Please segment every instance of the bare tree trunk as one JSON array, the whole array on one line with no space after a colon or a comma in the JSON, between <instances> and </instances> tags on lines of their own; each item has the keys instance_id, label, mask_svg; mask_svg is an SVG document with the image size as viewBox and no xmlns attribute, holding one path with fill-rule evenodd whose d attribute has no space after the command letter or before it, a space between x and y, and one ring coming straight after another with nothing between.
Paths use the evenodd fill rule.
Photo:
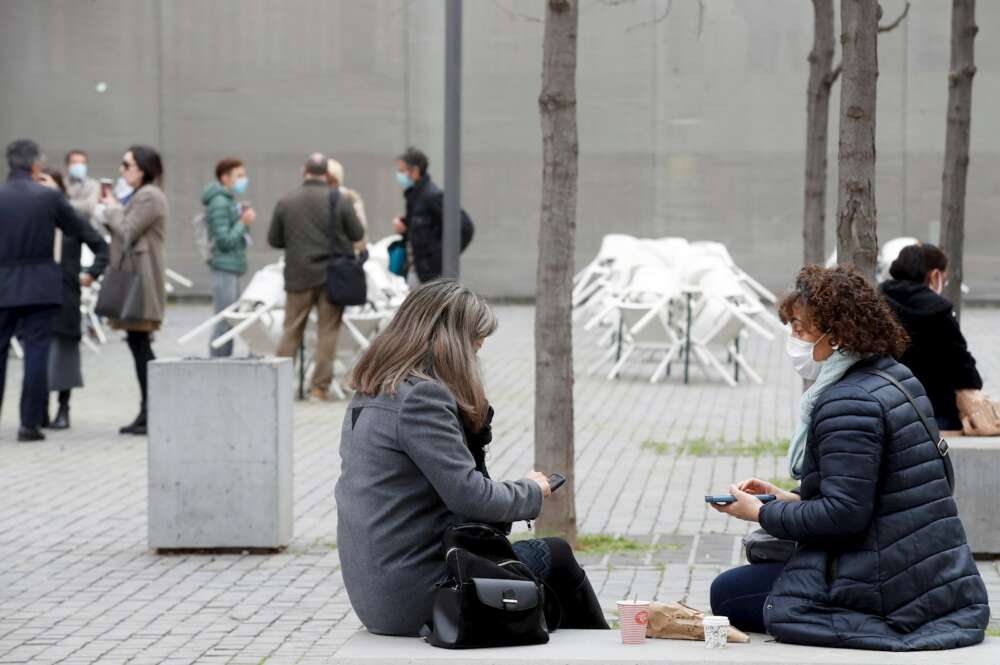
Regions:
<instances>
[{"instance_id":1,"label":"bare tree trunk","mask_svg":"<svg viewBox=\"0 0 1000 665\"><path fill-rule=\"evenodd\" d=\"M952 0L951 53L946 141L944 161L940 235L940 245L949 257L948 271L951 279L943 294L954 303L956 318L961 314L961 286L963 279L963 256L965 217L965 197L969 158L972 91L973 77L976 71L974 63L974 39L978 31L975 19L975 0Z\"/></svg>"},{"instance_id":2,"label":"bare tree trunk","mask_svg":"<svg viewBox=\"0 0 1000 665\"><path fill-rule=\"evenodd\" d=\"M542 87L539 102L543 142L543 185L538 250L535 326L535 468L544 473L560 472L567 477L566 484L549 498L537 523L537 532L562 536L574 545L576 540L572 332L571 325L571 299L578 176L578 148L575 77L577 57L578 0L547 0L543 52Z\"/></svg>"},{"instance_id":3,"label":"bare tree trunk","mask_svg":"<svg viewBox=\"0 0 1000 665\"><path fill-rule=\"evenodd\" d=\"M813 0L814 10L814 44L808 59L810 66L807 106L807 133L805 179L805 201L803 227L804 264L823 264L825 257L825 221L829 103L831 88L834 80L832 66L834 51L834 19L833 0Z\"/></svg>"},{"instance_id":4,"label":"bare tree trunk","mask_svg":"<svg viewBox=\"0 0 1000 665\"><path fill-rule=\"evenodd\" d=\"M838 210L837 232L839 263L852 264L864 275L874 282L878 249L877 236L877 215L875 201L875 159L876 91L878 71L877 54L877 39L880 10L877 0L841 0L842 81L840 115Z\"/></svg>"}]
</instances>

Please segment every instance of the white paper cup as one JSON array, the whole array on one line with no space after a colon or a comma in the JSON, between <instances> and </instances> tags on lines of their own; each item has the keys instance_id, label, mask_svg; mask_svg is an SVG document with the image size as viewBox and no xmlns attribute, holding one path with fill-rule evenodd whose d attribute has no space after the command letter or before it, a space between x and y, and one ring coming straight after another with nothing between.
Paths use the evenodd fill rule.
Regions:
<instances>
[{"instance_id":1,"label":"white paper cup","mask_svg":"<svg viewBox=\"0 0 1000 665\"><path fill-rule=\"evenodd\" d=\"M720 616L705 616L703 620L703 624L706 648L713 649L720 649L726 647L730 623L728 617Z\"/></svg>"},{"instance_id":2,"label":"white paper cup","mask_svg":"<svg viewBox=\"0 0 1000 665\"><path fill-rule=\"evenodd\" d=\"M622 644L638 644L645 642L649 605L649 601L640 601L626 600L617 602L618 614Z\"/></svg>"}]
</instances>

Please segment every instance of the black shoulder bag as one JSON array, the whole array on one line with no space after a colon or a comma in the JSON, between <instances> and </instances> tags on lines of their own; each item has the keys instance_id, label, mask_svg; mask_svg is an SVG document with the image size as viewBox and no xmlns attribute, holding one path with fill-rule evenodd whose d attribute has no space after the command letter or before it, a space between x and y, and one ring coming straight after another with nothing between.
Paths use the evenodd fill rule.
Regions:
<instances>
[{"instance_id":1,"label":"black shoulder bag","mask_svg":"<svg viewBox=\"0 0 1000 665\"><path fill-rule=\"evenodd\" d=\"M453 526L444 536L447 579L435 591L430 632L426 638L431 645L444 648L457 649L543 644L549 641L545 609L545 592L542 584L535 579L529 568L515 557L508 541L500 532L487 525L471 523ZM468 547L475 547L481 554L472 552Z\"/></svg>"},{"instance_id":2,"label":"black shoulder bag","mask_svg":"<svg viewBox=\"0 0 1000 665\"><path fill-rule=\"evenodd\" d=\"M367 288L364 264L368 257L367 249L356 256L352 253L344 255L339 249L337 241L338 233L338 219L336 210L339 199L339 188L331 188L329 196L331 247L330 257L327 272L326 288L328 301L335 305L348 306L364 305L367 301Z\"/></svg>"},{"instance_id":3,"label":"black shoulder bag","mask_svg":"<svg viewBox=\"0 0 1000 665\"><path fill-rule=\"evenodd\" d=\"M142 275L133 269L133 246L126 236L124 247L118 265L106 271L101 282L95 309L97 315L120 321L141 321L144 317L144 295ZM127 260L132 270L122 270Z\"/></svg>"},{"instance_id":4,"label":"black shoulder bag","mask_svg":"<svg viewBox=\"0 0 1000 665\"><path fill-rule=\"evenodd\" d=\"M912 396L898 380L883 370L873 369L864 371L866 373L878 376L886 380L899 389L909 402L918 416L935 445L944 466L945 474L950 490L954 493L955 482L953 465L948 453L949 446L946 440L940 436L940 432L936 424L932 424L920 409Z\"/></svg>"}]
</instances>

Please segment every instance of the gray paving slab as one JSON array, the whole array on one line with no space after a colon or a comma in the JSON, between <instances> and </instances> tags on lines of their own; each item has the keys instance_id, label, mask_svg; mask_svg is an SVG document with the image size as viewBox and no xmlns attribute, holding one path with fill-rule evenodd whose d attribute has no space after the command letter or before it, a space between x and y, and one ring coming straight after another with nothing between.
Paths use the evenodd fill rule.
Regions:
<instances>
[{"instance_id":1,"label":"gray paving slab","mask_svg":"<svg viewBox=\"0 0 1000 665\"><path fill-rule=\"evenodd\" d=\"M11 359L0 433L0 590L0 661L108 662L107 654L135 655L134 662L190 662L229 655L234 663L324 661L361 627L346 598L337 555L334 486L339 472L338 439L345 403L296 403L295 408L295 534L286 552L274 555L156 555L146 548L146 439L118 436L117 428L131 419L139 401L130 358L119 333L97 354L83 350L86 388L73 393L72 428L35 445L14 443L21 363ZM614 383L584 372L596 355L595 334L576 332L578 378L575 387L578 515L581 535L621 536L640 549L580 553L604 607L611 611L622 596L681 601L707 609L710 580L739 561L738 541L748 526L706 509L701 497L744 475L783 478L782 461L772 448L792 431L799 384L778 345L751 341L745 349L750 362L764 374L765 384L727 388L692 371L692 385L681 385L676 367L666 382L653 386L631 369ZM517 478L532 467L533 340L531 307L499 307L500 328L481 353L489 395L498 412L488 461L495 477ZM1000 310L967 309L962 323L991 390L1000 394ZM192 347L179 347L174 340L209 314L206 306L170 306L168 323L153 345L160 358L203 352L204 339ZM1000 618L1000 569L995 561L980 561L996 617Z\"/></svg>"}]
</instances>

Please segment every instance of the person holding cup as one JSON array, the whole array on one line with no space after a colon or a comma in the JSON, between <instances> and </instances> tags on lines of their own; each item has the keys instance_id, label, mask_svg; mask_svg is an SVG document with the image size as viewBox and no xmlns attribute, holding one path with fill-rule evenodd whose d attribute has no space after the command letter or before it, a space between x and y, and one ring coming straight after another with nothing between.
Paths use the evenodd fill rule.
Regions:
<instances>
[{"instance_id":1,"label":"person holding cup","mask_svg":"<svg viewBox=\"0 0 1000 665\"><path fill-rule=\"evenodd\" d=\"M794 289L779 305L781 320L792 327L786 348L798 373L815 383L802 397L801 422L790 444L788 471L802 483L794 493L753 477L729 487L736 502L712 507L735 518L759 523L768 534L797 544L788 562L753 564L723 572L711 585L712 614L727 616L737 629L769 633L779 641L809 645L895 651L949 649L982 642L990 615L986 590L973 559L955 503L930 404L923 389L908 368L896 361L907 345L906 335L873 285L852 267L806 266L798 275ZM754 494L774 494L778 500L763 504Z\"/></svg>"},{"instance_id":2,"label":"person holding cup","mask_svg":"<svg viewBox=\"0 0 1000 665\"><path fill-rule=\"evenodd\" d=\"M377 634L415 636L431 621L434 588L447 577L441 539L450 526L464 522L506 523L536 518L551 491L547 475L533 470L520 480L502 482L491 479L485 465L485 446L491 442L491 414L478 369L477 352L497 327L497 319L483 299L456 281L436 279L411 292L385 330L372 343L354 367L350 380L356 394L345 412L340 447L342 470L335 491L338 519L338 547L345 586L353 608L368 631ZM562 628L608 628L587 577L565 541L556 537L514 542L515 555L556 593L562 607Z\"/></svg>"}]
</instances>

